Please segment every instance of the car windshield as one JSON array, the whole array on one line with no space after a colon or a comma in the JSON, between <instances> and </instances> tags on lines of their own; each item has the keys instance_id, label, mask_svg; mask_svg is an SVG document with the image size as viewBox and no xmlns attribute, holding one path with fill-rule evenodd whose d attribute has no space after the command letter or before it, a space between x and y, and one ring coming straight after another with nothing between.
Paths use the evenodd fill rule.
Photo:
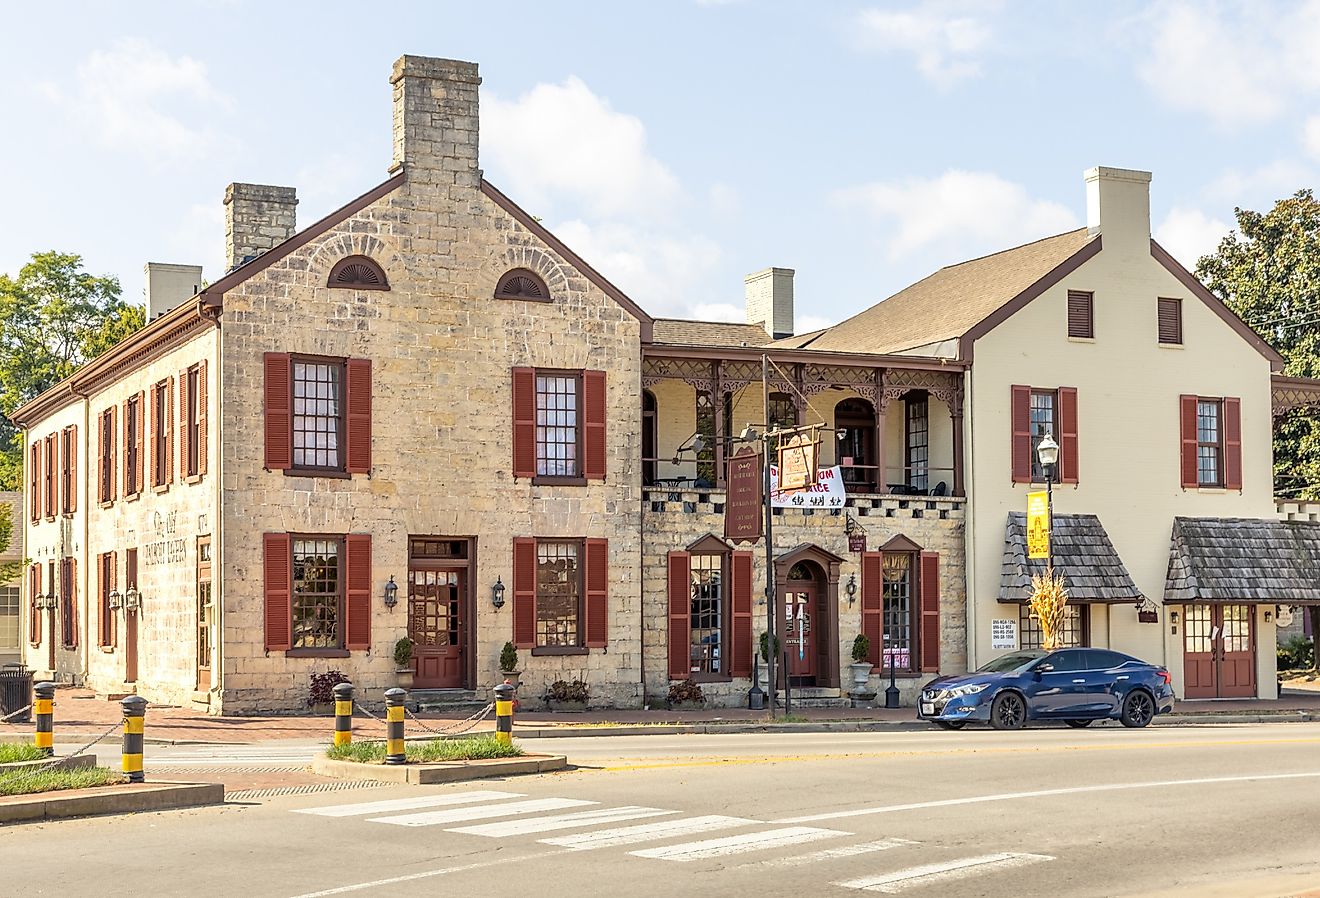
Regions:
<instances>
[{"instance_id":1,"label":"car windshield","mask_svg":"<svg viewBox=\"0 0 1320 898\"><path fill-rule=\"evenodd\" d=\"M978 668L978 672L999 673L1015 670L1031 662L1043 657L1044 653L1035 651L1019 651L997 658Z\"/></svg>"}]
</instances>

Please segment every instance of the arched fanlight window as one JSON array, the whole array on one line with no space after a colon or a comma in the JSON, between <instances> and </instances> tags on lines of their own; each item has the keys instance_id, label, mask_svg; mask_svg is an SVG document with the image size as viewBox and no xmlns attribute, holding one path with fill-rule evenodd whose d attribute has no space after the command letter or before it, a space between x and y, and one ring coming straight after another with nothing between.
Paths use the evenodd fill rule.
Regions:
<instances>
[{"instance_id":1,"label":"arched fanlight window","mask_svg":"<svg viewBox=\"0 0 1320 898\"><path fill-rule=\"evenodd\" d=\"M389 290L389 284L384 271L374 260L362 255L353 255L341 259L332 267L328 279L327 286L333 288L341 288L363 290Z\"/></svg>"},{"instance_id":2,"label":"arched fanlight window","mask_svg":"<svg viewBox=\"0 0 1320 898\"><path fill-rule=\"evenodd\" d=\"M550 293L544 281L536 274L528 269L518 268L509 271L502 275L497 284L494 295L498 299L504 299L547 302L551 301Z\"/></svg>"}]
</instances>

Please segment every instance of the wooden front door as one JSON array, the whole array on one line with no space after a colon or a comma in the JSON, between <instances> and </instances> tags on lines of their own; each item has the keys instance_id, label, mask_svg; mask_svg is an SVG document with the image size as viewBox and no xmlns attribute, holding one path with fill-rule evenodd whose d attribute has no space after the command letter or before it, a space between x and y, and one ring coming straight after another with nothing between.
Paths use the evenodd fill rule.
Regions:
<instances>
[{"instance_id":1,"label":"wooden front door","mask_svg":"<svg viewBox=\"0 0 1320 898\"><path fill-rule=\"evenodd\" d=\"M211 547L209 537L198 538L197 551L198 568L196 629L197 651L197 691L210 691L212 684L212 657L213 653L212 632L212 615L213 609L211 567Z\"/></svg>"},{"instance_id":2,"label":"wooden front door","mask_svg":"<svg viewBox=\"0 0 1320 898\"><path fill-rule=\"evenodd\" d=\"M464 629L463 611L466 593L466 571L458 569L434 569L410 567L408 586L408 633L414 644L414 687L419 688L459 688L465 686Z\"/></svg>"},{"instance_id":3,"label":"wooden front door","mask_svg":"<svg viewBox=\"0 0 1320 898\"><path fill-rule=\"evenodd\" d=\"M791 583L782 599L784 611L784 647L788 654L787 672L793 686L816 686L817 660L815 616L817 611L816 588L813 583Z\"/></svg>"},{"instance_id":4,"label":"wooden front door","mask_svg":"<svg viewBox=\"0 0 1320 898\"><path fill-rule=\"evenodd\" d=\"M1184 690L1186 699L1252 697L1256 696L1254 634L1252 625L1254 605L1197 604L1184 607Z\"/></svg>"}]
</instances>

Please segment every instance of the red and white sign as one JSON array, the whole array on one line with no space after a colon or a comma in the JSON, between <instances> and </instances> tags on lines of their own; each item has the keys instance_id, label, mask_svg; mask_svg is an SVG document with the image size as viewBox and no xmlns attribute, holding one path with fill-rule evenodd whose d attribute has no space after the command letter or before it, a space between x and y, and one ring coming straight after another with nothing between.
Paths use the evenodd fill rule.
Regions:
<instances>
[{"instance_id":1,"label":"red and white sign","mask_svg":"<svg viewBox=\"0 0 1320 898\"><path fill-rule=\"evenodd\" d=\"M846 502L846 489L839 466L818 469L815 484L802 490L778 490L778 466L772 465L770 471L772 507L785 508L842 508Z\"/></svg>"}]
</instances>

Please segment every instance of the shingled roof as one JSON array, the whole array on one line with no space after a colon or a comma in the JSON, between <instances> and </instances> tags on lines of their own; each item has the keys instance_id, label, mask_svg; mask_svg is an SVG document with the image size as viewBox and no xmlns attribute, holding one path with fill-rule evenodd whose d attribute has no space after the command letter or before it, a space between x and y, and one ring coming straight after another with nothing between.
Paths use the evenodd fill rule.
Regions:
<instances>
[{"instance_id":1,"label":"shingled roof","mask_svg":"<svg viewBox=\"0 0 1320 898\"><path fill-rule=\"evenodd\" d=\"M1135 603L1143 598L1113 546L1103 526L1096 515L1056 515L1053 526L1053 544L1055 569L1064 576L1069 600L1078 603ZM1008 516L999 601L1018 603L1028 602L1031 592L1031 576L1045 573L1045 559L1028 559L1026 551L1026 514L1021 512L1010 512Z\"/></svg>"},{"instance_id":2,"label":"shingled roof","mask_svg":"<svg viewBox=\"0 0 1320 898\"><path fill-rule=\"evenodd\" d=\"M1192 602L1254 602L1284 604L1320 604L1320 522L1265 519L1175 517L1173 526L1172 543L1164 597L1165 604Z\"/></svg>"},{"instance_id":3,"label":"shingled roof","mask_svg":"<svg viewBox=\"0 0 1320 898\"><path fill-rule=\"evenodd\" d=\"M771 336L759 325L727 322L709 322L659 318L654 320L653 341L660 344L728 347L751 346L760 346L771 342Z\"/></svg>"}]
</instances>

